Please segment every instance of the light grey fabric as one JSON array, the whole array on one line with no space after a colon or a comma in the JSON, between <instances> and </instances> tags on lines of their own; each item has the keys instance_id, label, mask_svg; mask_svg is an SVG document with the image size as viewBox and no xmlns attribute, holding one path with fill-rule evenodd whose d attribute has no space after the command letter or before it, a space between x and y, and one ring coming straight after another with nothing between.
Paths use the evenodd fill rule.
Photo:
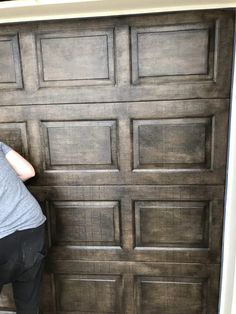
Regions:
<instances>
[{"instance_id":1,"label":"light grey fabric","mask_svg":"<svg viewBox=\"0 0 236 314\"><path fill-rule=\"evenodd\" d=\"M33 195L32 195L23 182L18 176L14 169L10 165L5 156L12 148L0 141L0 239L18 230L22 230L26 229L33 228L40 226L46 219L39 204Z\"/></svg>"}]
</instances>

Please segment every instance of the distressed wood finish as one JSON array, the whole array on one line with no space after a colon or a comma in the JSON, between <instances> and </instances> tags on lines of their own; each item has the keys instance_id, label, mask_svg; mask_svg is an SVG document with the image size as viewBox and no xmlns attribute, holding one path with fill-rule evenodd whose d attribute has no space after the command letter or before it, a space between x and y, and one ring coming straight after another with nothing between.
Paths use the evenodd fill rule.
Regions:
<instances>
[{"instance_id":1,"label":"distressed wood finish","mask_svg":"<svg viewBox=\"0 0 236 314\"><path fill-rule=\"evenodd\" d=\"M18 38L17 34L11 35L4 34L6 35L0 36L0 73L0 89L22 88L21 62L19 53L19 45Z\"/></svg>"},{"instance_id":2,"label":"distressed wood finish","mask_svg":"<svg viewBox=\"0 0 236 314\"><path fill-rule=\"evenodd\" d=\"M218 305L225 178L234 17L232 10L203 11L28 23L2 25L0 31L0 138L26 157L35 167L37 175L26 184L39 201L47 217L49 254L43 284L43 313L132 314L188 314L190 309L192 314L216 314ZM0 313L13 313L14 309L11 288L6 285L0 298Z\"/></svg>"},{"instance_id":3,"label":"distressed wood finish","mask_svg":"<svg viewBox=\"0 0 236 314\"><path fill-rule=\"evenodd\" d=\"M85 30L81 31L71 30L70 32L66 33L38 34L36 39L37 49L37 55L39 62L39 83L40 87L53 87L86 85L109 84L114 84L114 48L113 29L111 28L106 31L104 30ZM58 53L55 55L55 50Z\"/></svg>"},{"instance_id":4,"label":"distressed wood finish","mask_svg":"<svg viewBox=\"0 0 236 314\"><path fill-rule=\"evenodd\" d=\"M229 97L230 85L224 83L230 81L230 76L233 34L233 15L230 11L208 11L142 15L134 16L64 21L30 23L26 24L1 26L0 35L4 43L10 36L14 36L15 48L11 55L18 56L17 49L21 52L21 64L15 61L15 73L20 66L21 71L18 78L18 83L23 78L24 85L13 83L0 83L4 90L1 94L1 103L7 105L22 104L63 103L131 101L167 99L208 98ZM12 61L5 64L1 63L0 71L13 73L14 66ZM71 49L65 50L71 44ZM7 50L4 55L7 56Z\"/></svg>"},{"instance_id":5,"label":"distressed wood finish","mask_svg":"<svg viewBox=\"0 0 236 314\"><path fill-rule=\"evenodd\" d=\"M224 184L225 174L228 116L229 101L221 99L215 100L190 100L143 102L44 105L18 106L13 107L1 106L0 129L10 134L14 131L22 135L22 145L25 151L32 150L29 157L36 168L38 174L31 184L38 185L71 185L110 184ZM25 137L26 128L28 130L26 142ZM38 150L37 145L43 148Z\"/></svg>"}]
</instances>

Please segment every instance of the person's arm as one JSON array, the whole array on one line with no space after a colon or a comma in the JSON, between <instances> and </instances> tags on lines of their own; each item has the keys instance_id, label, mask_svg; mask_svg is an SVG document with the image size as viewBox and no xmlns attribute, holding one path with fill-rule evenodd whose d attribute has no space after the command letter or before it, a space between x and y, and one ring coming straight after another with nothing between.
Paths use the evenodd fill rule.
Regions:
<instances>
[{"instance_id":1,"label":"person's arm","mask_svg":"<svg viewBox=\"0 0 236 314\"><path fill-rule=\"evenodd\" d=\"M25 181L34 176L35 176L35 171L32 165L24 158L18 153L10 147L3 143L1 143L1 147L3 152L5 155L5 157L9 163L15 171L19 177L22 181Z\"/></svg>"}]
</instances>

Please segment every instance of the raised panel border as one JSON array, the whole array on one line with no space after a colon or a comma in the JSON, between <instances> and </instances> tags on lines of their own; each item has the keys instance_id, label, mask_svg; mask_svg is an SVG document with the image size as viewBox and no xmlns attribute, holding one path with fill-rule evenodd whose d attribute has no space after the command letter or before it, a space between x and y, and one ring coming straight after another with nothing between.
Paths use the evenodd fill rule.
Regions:
<instances>
[{"instance_id":1,"label":"raised panel border","mask_svg":"<svg viewBox=\"0 0 236 314\"><path fill-rule=\"evenodd\" d=\"M35 24L27 23L2 25L0 32L1 35L16 33L20 33L20 41L22 60L23 72L31 75L27 80L28 75L24 75L24 88L28 91L15 90L10 93L6 90L1 90L1 106L15 106L15 102L29 106L36 105L53 105L67 103L89 103L114 102L154 101L158 99L165 100L176 99L221 99L230 97L230 89L234 25L234 14L233 10L200 10L198 11L168 12L161 14L143 14L136 16L109 17L102 19L74 19L67 21L40 21ZM218 63L213 65L217 68L215 81L191 81L180 84L182 81L166 83L153 83L132 84L132 76L130 72L129 35L129 27L155 27L158 25L163 25L167 26L179 24L213 23L216 21L217 26L216 39L217 55ZM113 29L114 33L114 53L116 56L115 65L116 71L114 84L104 86L103 93L100 92L100 86L87 86L85 81L84 88L69 88L69 86L52 86L49 88L40 88L38 75L35 44L35 34L42 34L61 33L62 28L65 33L69 33L73 30L96 29ZM125 47L125 52L121 50Z\"/></svg>"},{"instance_id":2,"label":"raised panel border","mask_svg":"<svg viewBox=\"0 0 236 314\"><path fill-rule=\"evenodd\" d=\"M207 307L212 305L206 303L210 302L208 301L209 282L208 284L209 278L205 277L206 278L186 277L170 276L166 277L162 276L145 276L139 275L141 276L135 276L135 290L136 312L137 314L148 313L142 311L142 305L144 300L142 300L142 284L146 284L150 283L151 285L156 284L160 286L167 284L172 285L176 285L176 289L178 284L181 285L186 285L186 287L192 285L197 285L201 287L201 313L199 312L196 314L207 314ZM170 306L168 305L174 306L176 301L174 295L170 295L168 301L169 302L165 302L165 306ZM159 297L163 297L163 295L158 295L156 301ZM189 298L186 294L184 298ZM147 307L149 302L145 302ZM168 292L166 290L166 297ZM167 313L173 313L171 312L164 312ZM182 300L184 303L184 299Z\"/></svg>"},{"instance_id":3,"label":"raised panel border","mask_svg":"<svg viewBox=\"0 0 236 314\"><path fill-rule=\"evenodd\" d=\"M46 171L55 170L77 170L86 171L102 169L105 170L109 170L118 169L117 148L118 147L117 128L118 127L117 120L73 120L67 121L69 120L61 121L47 121L41 120L42 134L43 139L45 143L44 160L44 168ZM85 164L86 168L83 167L83 165L59 165L52 166L50 159L50 144L48 136L48 128L53 127L65 127L66 123L70 123L70 125L77 126L104 126L110 128L110 140L111 164Z\"/></svg>"},{"instance_id":4,"label":"raised panel border","mask_svg":"<svg viewBox=\"0 0 236 314\"><path fill-rule=\"evenodd\" d=\"M93 186L39 186L31 186L30 191L38 197L39 201L53 202L82 201L120 201L121 246L111 246L107 247L97 246L80 247L67 243L62 245L49 240L52 244L51 251L51 256L56 259L66 259L85 260L89 259L102 261L109 260L113 261L124 260L162 262L183 262L187 260L190 262L211 263L219 263L221 258L222 229L223 219L223 204L224 186L194 185L177 186L135 185L111 185ZM138 201L158 202L163 200L171 202L210 202L209 223L209 242L207 247L137 247L135 241L135 216L134 203ZM47 216L50 217L50 205L47 209ZM49 237L54 232L49 230ZM51 228L51 222L48 227Z\"/></svg>"},{"instance_id":5,"label":"raised panel border","mask_svg":"<svg viewBox=\"0 0 236 314\"><path fill-rule=\"evenodd\" d=\"M167 119L169 118L155 119L153 116L152 119L146 119L142 120L134 119L131 120L132 124L133 144L133 170L143 170L162 171L166 170L179 171L187 171L196 169L199 171L213 170L213 157L214 151L212 145L215 136L214 131L215 119L213 115L209 117L185 117L183 122L181 118L177 118ZM206 134L205 141L205 158L204 163L191 163L189 164L185 163L183 164L179 163L173 164L169 163L155 164L141 164L139 156L140 152L139 133L139 127L154 124L159 125L175 125L186 126L194 124L204 125ZM176 122L181 121L179 124Z\"/></svg>"},{"instance_id":6,"label":"raised panel border","mask_svg":"<svg viewBox=\"0 0 236 314\"><path fill-rule=\"evenodd\" d=\"M218 27L218 23L216 19L215 22L210 22L196 23L192 24L190 23L171 25L139 27L131 27L130 34L131 47L132 65L132 84L135 85L146 84L150 85L154 84L156 85L164 83L178 82L184 84L184 83L195 82L207 81L216 82L216 69L217 59L218 55L215 41L217 37ZM195 31L199 31L197 30L207 31L208 35L208 50L207 57L208 61L207 68L207 73L199 74L188 74L170 75L148 76L141 76L140 77L138 63L139 65L138 43L138 38L140 34L151 33L157 33L161 34L166 33L186 31Z\"/></svg>"},{"instance_id":7,"label":"raised panel border","mask_svg":"<svg viewBox=\"0 0 236 314\"><path fill-rule=\"evenodd\" d=\"M181 202L171 201L134 201L133 205L135 225L135 248L139 249L150 249L154 250L163 249L172 249L174 250L179 248L186 249L192 249L196 248L203 249L210 249L209 245L210 243L211 222L212 212L212 204L210 201L200 202L187 201ZM202 241L194 242L188 242L184 243L176 241L176 242L161 241L157 238L155 242L147 243L142 242L141 225L141 220L140 215L141 209L145 209L148 210L151 208L160 209L172 209L174 212L174 208L179 209L185 208L192 211L196 210L201 208L203 212L205 219L202 221L203 225ZM183 234L186 230L183 229Z\"/></svg>"},{"instance_id":8,"label":"raised panel border","mask_svg":"<svg viewBox=\"0 0 236 314\"><path fill-rule=\"evenodd\" d=\"M23 81L21 65L20 47L19 44L19 34L17 33L15 34L9 34L3 35L5 34L0 34L0 42L3 41L7 41L11 42L13 58L14 62L15 77L15 81L9 82L0 82L0 90L22 89L23 89Z\"/></svg>"},{"instance_id":9,"label":"raised panel border","mask_svg":"<svg viewBox=\"0 0 236 314\"><path fill-rule=\"evenodd\" d=\"M67 274L56 274L55 277L56 305L56 309L61 312L65 312L64 311L61 306L61 294L59 290L60 282L66 281L69 282L75 282L75 281L83 283L90 283L90 284L84 293L92 293L91 298L87 300L88 302L88 306L91 307L91 303L93 298L99 302L100 307L105 297L109 298L109 295L104 295L98 298L98 293L96 293L92 284L97 282L101 284L109 283L113 285L113 288L116 292L112 294L114 303L114 313L122 314L123 303L122 292L122 276L119 274L102 274L96 273L94 274L73 274L75 275ZM98 312L98 309L96 308L99 304L95 304L93 311L88 311L88 308L81 311L79 309L78 313L82 313L87 312L91 314L94 313L105 313L109 314L112 312L102 311L104 310ZM81 289L79 293L83 293ZM89 291L89 288L91 288L91 291ZM84 307L84 304L80 305ZM69 309L66 310L70 311Z\"/></svg>"},{"instance_id":10,"label":"raised panel border","mask_svg":"<svg viewBox=\"0 0 236 314\"><path fill-rule=\"evenodd\" d=\"M82 248L97 247L97 248L107 246L109 247L114 246L121 247L121 224L120 219L121 215L120 210L120 201L103 201L105 200L97 201L85 201L49 201L46 206L49 210L49 220L51 236L51 240L53 244L58 244L63 246L67 245L71 245ZM79 240L69 241L63 241L58 240L57 235L57 229L58 229L56 217L58 210L70 208L76 209L77 208L84 208L86 211L86 207L96 206L93 208L102 208L103 205L107 209L113 209L113 225L114 235L113 233L114 238L110 240L106 241L83 241Z\"/></svg>"},{"instance_id":11,"label":"raised panel border","mask_svg":"<svg viewBox=\"0 0 236 314\"><path fill-rule=\"evenodd\" d=\"M203 298L203 314L213 314L217 313L218 303L220 264L186 263L187 262L179 263L162 263L147 261L148 262L140 261L139 263L129 260L120 260L116 262L109 260L104 261L94 260L68 260L54 259L50 265L50 268L54 274L55 278L58 276L64 276L73 280L73 277L78 278L88 278L95 275L100 279L105 273L106 278L112 278L116 277L120 282L118 294L120 295L121 313L131 312L137 314L137 310L140 302L138 285L140 280L157 279L164 282L169 281L177 282L181 281L187 284L191 282L202 285L203 289L202 299ZM71 269L73 269L73 274L71 274Z\"/></svg>"},{"instance_id":12,"label":"raised panel border","mask_svg":"<svg viewBox=\"0 0 236 314\"><path fill-rule=\"evenodd\" d=\"M1 130L18 130L16 129L20 130L21 139L21 143L15 143L19 145L15 145L14 141L13 143L12 141L12 138L10 139L5 140L2 136L0 140L4 142L24 156L26 158L30 157L29 156L28 148L27 129L26 122L8 122L4 123L0 122L0 132L1 134Z\"/></svg>"},{"instance_id":13,"label":"raised panel border","mask_svg":"<svg viewBox=\"0 0 236 314\"><path fill-rule=\"evenodd\" d=\"M27 129L30 134L30 153L36 166L39 174L32 181L32 185L51 185L55 186L66 185L89 185L94 184L98 185L119 184L159 184L159 182L170 185L175 184L188 184L192 185L197 184L224 184L225 179L227 148L227 136L229 101L228 99L197 99L193 100L156 101L113 103L82 103L68 104L70 103L41 105L33 104L28 112L27 105L5 106L1 107L0 123L8 123L14 121L23 121L27 118ZM213 121L212 127L213 133L212 140L212 166L207 169L202 168L196 169L168 169L168 171L156 168L133 169L133 133L132 120L181 119L185 118L196 119L199 117L210 119ZM92 167L87 170L69 167L57 169L48 169L45 165L45 159L47 144L44 140L43 129L42 123L53 122L62 122L61 117L64 116L63 121L89 121L109 121L115 121L116 125L114 129L114 137L117 143L114 147L115 157L113 165L102 167ZM36 150L39 145L43 147L42 151Z\"/></svg>"},{"instance_id":14,"label":"raised panel border","mask_svg":"<svg viewBox=\"0 0 236 314\"><path fill-rule=\"evenodd\" d=\"M56 32L48 32L36 33L35 37L37 54L38 66L38 74L39 88L48 87L65 87L76 86L80 87L84 86L109 85L115 85L115 63L114 40L114 28L91 29L87 29L75 30L73 28L62 33ZM107 44L108 72L108 79L101 79L97 78L91 79L84 79L54 80L45 80L44 77L43 53L42 52L41 40L46 39L63 38L78 37L85 36L91 37L94 36L105 36Z\"/></svg>"}]
</instances>

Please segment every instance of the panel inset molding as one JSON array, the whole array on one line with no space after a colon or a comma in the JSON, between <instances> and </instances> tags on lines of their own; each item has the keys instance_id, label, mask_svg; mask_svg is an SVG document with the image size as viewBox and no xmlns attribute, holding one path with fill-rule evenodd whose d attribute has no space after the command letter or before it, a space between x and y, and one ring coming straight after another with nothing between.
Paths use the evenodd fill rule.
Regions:
<instances>
[{"instance_id":1,"label":"panel inset molding","mask_svg":"<svg viewBox=\"0 0 236 314\"><path fill-rule=\"evenodd\" d=\"M112 169L117 168L116 126L116 121L66 121L64 122L42 122L44 134L44 140L46 145L45 150L45 168L48 169L85 169L83 170L92 169Z\"/></svg>"},{"instance_id":2,"label":"panel inset molding","mask_svg":"<svg viewBox=\"0 0 236 314\"><path fill-rule=\"evenodd\" d=\"M136 246L141 247L170 247L199 248L209 248L209 242L210 207L208 202L181 202L155 201L143 201L141 202L135 202L135 230Z\"/></svg>"},{"instance_id":3,"label":"panel inset molding","mask_svg":"<svg viewBox=\"0 0 236 314\"><path fill-rule=\"evenodd\" d=\"M36 38L39 70L39 83L41 87L65 86L108 85L114 84L114 54L113 33L113 29L109 29L105 30L91 30L71 31L67 33L54 33L38 34Z\"/></svg>"},{"instance_id":4,"label":"panel inset molding","mask_svg":"<svg viewBox=\"0 0 236 314\"><path fill-rule=\"evenodd\" d=\"M112 313L121 314L120 308L121 304L120 286L121 284L119 276L105 275L86 275L82 276L76 275L57 275L55 282L57 301L56 299L57 311L61 313L66 313L70 312L77 313L99 313L110 314Z\"/></svg>"},{"instance_id":5,"label":"panel inset molding","mask_svg":"<svg viewBox=\"0 0 236 314\"><path fill-rule=\"evenodd\" d=\"M134 168L139 169L155 168L160 169L210 169L212 161L212 150L211 146L212 140L212 118L185 118L181 119L171 119L149 120L133 120L133 134L134 156Z\"/></svg>"},{"instance_id":6,"label":"panel inset molding","mask_svg":"<svg viewBox=\"0 0 236 314\"><path fill-rule=\"evenodd\" d=\"M52 239L54 243L64 244L69 242L74 245L83 246L106 245L113 246L120 245L120 236L121 232L120 227L120 207L118 202L100 201L58 201L54 201L50 203L50 213L52 229Z\"/></svg>"},{"instance_id":7,"label":"panel inset molding","mask_svg":"<svg viewBox=\"0 0 236 314\"><path fill-rule=\"evenodd\" d=\"M188 314L191 308L191 314L206 314L207 296L207 279L193 278L164 277L145 277L139 276L136 281L136 294L137 302L136 306L137 310L136 314L164 313L167 314Z\"/></svg>"},{"instance_id":8,"label":"panel inset molding","mask_svg":"<svg viewBox=\"0 0 236 314\"><path fill-rule=\"evenodd\" d=\"M22 88L23 84L22 83L21 62L19 50L19 45L18 34L12 35L1 35L0 38L0 89L15 89Z\"/></svg>"},{"instance_id":9,"label":"panel inset molding","mask_svg":"<svg viewBox=\"0 0 236 314\"><path fill-rule=\"evenodd\" d=\"M203 80L208 81L214 79L214 61L215 49L214 45L215 37L215 24L195 23L197 24L185 24L164 26L142 27L131 27L131 34L132 68L132 80L133 84L155 84L168 82L185 81L187 82Z\"/></svg>"},{"instance_id":10,"label":"panel inset molding","mask_svg":"<svg viewBox=\"0 0 236 314\"><path fill-rule=\"evenodd\" d=\"M24 157L28 157L28 143L27 136L26 123L24 122L15 122L9 123L0 123L0 141L4 142L15 150L20 154L24 156Z\"/></svg>"}]
</instances>

